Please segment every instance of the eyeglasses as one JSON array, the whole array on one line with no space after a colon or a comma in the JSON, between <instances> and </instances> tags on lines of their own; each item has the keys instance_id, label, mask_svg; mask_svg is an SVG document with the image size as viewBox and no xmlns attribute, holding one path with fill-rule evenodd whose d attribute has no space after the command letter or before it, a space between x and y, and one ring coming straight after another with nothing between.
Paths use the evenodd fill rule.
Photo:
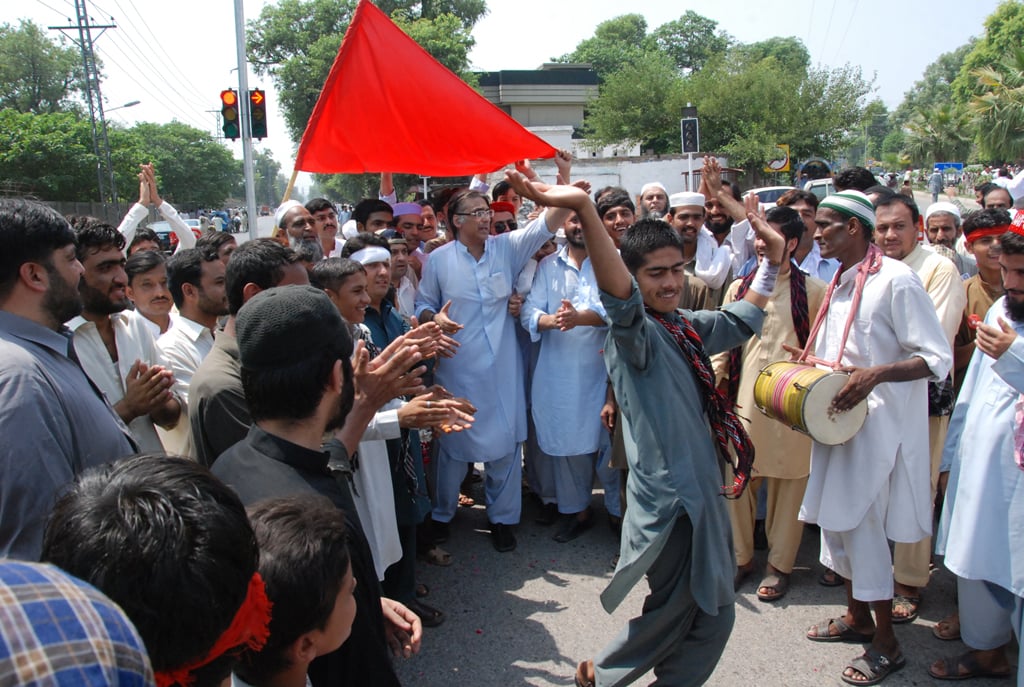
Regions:
<instances>
[{"instance_id":1,"label":"eyeglasses","mask_svg":"<svg viewBox=\"0 0 1024 687\"><path fill-rule=\"evenodd\" d=\"M492 209L486 208L482 208L470 212L454 213L455 215L468 216L472 216L478 219L482 219L492 217L494 213Z\"/></svg>"},{"instance_id":2,"label":"eyeglasses","mask_svg":"<svg viewBox=\"0 0 1024 687\"><path fill-rule=\"evenodd\" d=\"M503 233L507 231L512 231L517 229L519 224L514 220L509 220L505 221L496 221L491 224L497 233Z\"/></svg>"}]
</instances>

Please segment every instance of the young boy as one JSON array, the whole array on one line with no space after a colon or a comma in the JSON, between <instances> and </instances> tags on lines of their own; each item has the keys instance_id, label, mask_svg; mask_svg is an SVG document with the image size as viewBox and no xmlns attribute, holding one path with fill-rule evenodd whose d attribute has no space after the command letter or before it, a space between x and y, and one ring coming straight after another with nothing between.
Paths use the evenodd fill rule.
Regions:
<instances>
[{"instance_id":1,"label":"young boy","mask_svg":"<svg viewBox=\"0 0 1024 687\"><path fill-rule=\"evenodd\" d=\"M734 618L732 577L735 565L718 457L731 433L738 451L752 461L751 446L736 417L722 408L723 399L716 394L708 354L732 348L759 331L785 248L783 237L753 213L748 217L765 246L765 258L744 299L714 311L676 311L685 279L681 239L668 223L651 219L640 220L623 234L618 253L587 194L575 187L531 185L512 172L506 176L520 195L548 207L567 207L578 212L584 231L584 238L611 325L604 351L609 376L621 408L629 472L620 557L615 574L601 598L606 611L612 612L645 574L651 589L642 611L593 661L580 662L574 679L579 686L630 684L652 668L658 683L683 687L703 684L713 671L730 634ZM739 461L749 477L749 462Z\"/></svg>"},{"instance_id":2,"label":"young boy","mask_svg":"<svg viewBox=\"0 0 1024 687\"><path fill-rule=\"evenodd\" d=\"M86 471L56 505L47 524L43 542L42 559L95 586L123 609L142 637L151 660L158 687L217 687L229 676L240 649L262 647L269 631L270 609L257 568L258 548L244 508L237 496L205 468L189 460L157 454L137 456Z\"/></svg>"},{"instance_id":3,"label":"young boy","mask_svg":"<svg viewBox=\"0 0 1024 687\"><path fill-rule=\"evenodd\" d=\"M249 514L260 552L259 570L273 608L269 639L261 651L244 653L233 677L233 687L304 687L307 683L307 669L312 659L338 649L350 635L356 611L355 585L347 544L348 535L343 513L324 496L271 499L258 503L250 509Z\"/></svg>"}]
</instances>

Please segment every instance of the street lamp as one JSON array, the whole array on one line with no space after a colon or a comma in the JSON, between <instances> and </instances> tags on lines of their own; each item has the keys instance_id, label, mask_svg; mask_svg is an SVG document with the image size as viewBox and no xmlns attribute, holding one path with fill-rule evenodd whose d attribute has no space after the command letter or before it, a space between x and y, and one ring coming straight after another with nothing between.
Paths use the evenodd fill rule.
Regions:
<instances>
[{"instance_id":1,"label":"street lamp","mask_svg":"<svg viewBox=\"0 0 1024 687\"><path fill-rule=\"evenodd\" d=\"M104 150L109 176L111 195L111 199L115 209L118 208L118 199L116 190L114 169L111 160L111 154L109 141L107 133L107 121L101 105L100 111L103 127L103 142ZM135 106L141 103L138 99L113 108L106 110L106 113Z\"/></svg>"}]
</instances>

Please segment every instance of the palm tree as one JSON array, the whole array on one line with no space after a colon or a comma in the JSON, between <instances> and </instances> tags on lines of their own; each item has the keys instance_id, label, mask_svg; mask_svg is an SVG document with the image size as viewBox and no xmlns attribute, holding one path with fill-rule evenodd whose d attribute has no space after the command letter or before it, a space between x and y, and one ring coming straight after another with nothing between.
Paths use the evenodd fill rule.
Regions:
<instances>
[{"instance_id":1,"label":"palm tree","mask_svg":"<svg viewBox=\"0 0 1024 687\"><path fill-rule=\"evenodd\" d=\"M977 128L979 145L985 156L992 159L1011 160L1024 157L1024 48L1013 48L1007 57L995 66L986 66L972 71L984 93L973 98L968 105Z\"/></svg>"},{"instance_id":2,"label":"palm tree","mask_svg":"<svg viewBox=\"0 0 1024 687\"><path fill-rule=\"evenodd\" d=\"M931 162L965 160L971 148L973 136L972 126L967 112L949 103L945 103L937 107L915 112L908 121L905 128L904 154L908 156L918 165Z\"/></svg>"}]
</instances>

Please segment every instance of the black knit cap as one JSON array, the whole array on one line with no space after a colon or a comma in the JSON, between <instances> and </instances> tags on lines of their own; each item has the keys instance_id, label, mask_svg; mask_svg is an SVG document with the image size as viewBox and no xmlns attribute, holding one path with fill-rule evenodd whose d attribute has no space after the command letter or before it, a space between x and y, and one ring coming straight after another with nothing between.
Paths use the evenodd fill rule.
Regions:
<instances>
[{"instance_id":1,"label":"black knit cap","mask_svg":"<svg viewBox=\"0 0 1024 687\"><path fill-rule=\"evenodd\" d=\"M311 355L329 347L338 349L339 357L351 357L353 346L351 336L337 309L323 291L307 285L291 285L264 290L245 303L237 315L236 330L242 367L251 370L264 370L287 367L308 359Z\"/></svg>"}]
</instances>

